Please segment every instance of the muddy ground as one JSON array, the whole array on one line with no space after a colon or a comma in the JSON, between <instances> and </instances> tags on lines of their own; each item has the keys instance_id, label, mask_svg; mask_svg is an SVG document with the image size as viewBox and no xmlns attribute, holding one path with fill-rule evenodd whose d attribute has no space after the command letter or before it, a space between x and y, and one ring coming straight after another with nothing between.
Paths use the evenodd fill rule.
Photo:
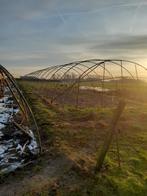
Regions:
<instances>
[{"instance_id":1,"label":"muddy ground","mask_svg":"<svg viewBox=\"0 0 147 196\"><path fill-rule=\"evenodd\" d=\"M79 93L78 90L74 88L75 89L66 90L59 88L43 88L40 93L40 91L39 90L39 95L43 95L42 96L47 98L57 104L62 106L66 105L71 106L77 106L77 105L82 108L87 107L98 107L107 106L111 107L115 106L118 102L118 97L119 93L118 91L102 92L98 92L94 90L79 90ZM38 94L38 91L34 92Z\"/></svg>"}]
</instances>

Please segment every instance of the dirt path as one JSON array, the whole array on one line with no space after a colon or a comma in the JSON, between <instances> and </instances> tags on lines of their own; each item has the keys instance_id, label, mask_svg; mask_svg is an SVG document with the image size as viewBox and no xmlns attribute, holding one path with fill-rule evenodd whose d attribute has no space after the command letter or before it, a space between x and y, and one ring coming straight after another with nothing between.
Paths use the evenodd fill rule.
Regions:
<instances>
[{"instance_id":1,"label":"dirt path","mask_svg":"<svg viewBox=\"0 0 147 196\"><path fill-rule=\"evenodd\" d=\"M73 161L69 159L64 155L60 155L53 159L48 161L48 164L40 171L35 174L33 172L27 175L24 175L23 179L9 179L9 176L7 182L0 185L0 195L3 196L12 196L31 195L36 195L42 192L42 191L46 193L47 196L51 191L55 192L60 186L64 186L65 182L65 178L69 183L69 180L72 181L72 184L76 183L76 180L74 183L74 176L70 176L70 180L68 177L69 172L72 167L73 163Z\"/></svg>"}]
</instances>

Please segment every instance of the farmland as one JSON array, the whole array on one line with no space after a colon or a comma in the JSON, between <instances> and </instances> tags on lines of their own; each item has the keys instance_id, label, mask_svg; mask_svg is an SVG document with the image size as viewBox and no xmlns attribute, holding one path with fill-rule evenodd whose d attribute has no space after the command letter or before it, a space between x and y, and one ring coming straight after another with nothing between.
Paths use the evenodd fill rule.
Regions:
<instances>
[{"instance_id":1,"label":"farmland","mask_svg":"<svg viewBox=\"0 0 147 196\"><path fill-rule=\"evenodd\" d=\"M142 86L139 90L140 92L138 96L138 89L133 88L128 98L126 95L127 103L125 109L121 117L117 128L118 132L119 152L120 157L118 157L116 137L114 137L110 148L105 159L101 172L95 173L95 168L99 152L103 143L104 139L107 134L108 128L111 121L114 108L105 103L105 108L98 105L95 107L91 107L90 99L88 95L85 98L85 93L81 92L80 97L84 96L84 100L90 104L86 108L84 104L80 104L78 108L73 105L72 98L74 93L69 95L63 106L63 101L58 100L53 104L50 103L49 95L55 90L56 85L52 84L47 84L28 81L19 81L19 85L23 91L34 112L40 131L43 149L43 153L36 164L30 167L30 173L26 168L15 173L17 177L14 182L11 182L12 176L11 174L7 179L2 178L2 183L0 191L1 195L9 187L18 194L20 194L20 186L22 195L37 195L35 194L46 195L50 194L57 195L125 195L145 195L147 188L147 152L146 154L147 146L147 106L144 100L146 92L146 84L144 83L138 84ZM129 90L129 84L127 84L125 90ZM96 97L98 97L98 93L94 92ZM133 97L137 98L130 101L132 96ZM133 96L135 92L137 96ZM42 90L40 94L40 89Z\"/></svg>"},{"instance_id":2,"label":"farmland","mask_svg":"<svg viewBox=\"0 0 147 196\"><path fill-rule=\"evenodd\" d=\"M78 1L55 0L51 1L43 0L12 1L0 0L0 20L1 24L0 37L0 152L0 196L147 196L147 53L147 1L127 0L104 0Z\"/></svg>"}]
</instances>

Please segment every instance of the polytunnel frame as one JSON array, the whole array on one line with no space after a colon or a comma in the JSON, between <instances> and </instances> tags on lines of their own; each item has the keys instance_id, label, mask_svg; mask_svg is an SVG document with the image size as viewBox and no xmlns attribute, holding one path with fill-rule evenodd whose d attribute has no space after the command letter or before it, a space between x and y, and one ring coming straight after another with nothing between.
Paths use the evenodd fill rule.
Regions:
<instances>
[{"instance_id":1,"label":"polytunnel frame","mask_svg":"<svg viewBox=\"0 0 147 196\"><path fill-rule=\"evenodd\" d=\"M89 59L91 60L76 61L74 62L61 65L52 66L44 69L33 72L29 74L25 75L26 78L33 77L32 79L45 80L50 81L48 80L53 80L55 75L61 72L60 77L58 77L54 80L59 81L64 80L65 76L71 71L73 70L74 71L78 74L78 76L72 84L50 100L52 104L58 97L62 96L65 92L67 93L76 85L78 86L77 95L77 101L76 105L78 105L78 100L79 88L81 80L90 74L95 72L95 73L97 77L97 74L95 70L100 67L103 69L102 80L99 82L101 82L102 90L102 95L103 93L104 86L105 76L106 71L110 76L111 79L115 79L115 78L109 69L107 69L107 67L106 63L111 63L120 67L120 70L121 74L120 78L123 78L123 71L126 71L132 79L137 79L138 81L138 72L137 67L140 67L147 71L147 68L142 65L135 62L129 60L113 59ZM122 63L130 63L134 65L135 71L136 76L134 77L130 71L122 65L124 64ZM91 66L85 65L85 63L89 63L92 64ZM83 72L81 67L83 67L84 71ZM116 87L117 85L117 80L116 82ZM65 68L65 72L64 70Z\"/></svg>"},{"instance_id":2,"label":"polytunnel frame","mask_svg":"<svg viewBox=\"0 0 147 196\"><path fill-rule=\"evenodd\" d=\"M61 65L59 66L51 67L47 69L45 69L45 74L49 71L47 70L51 70L51 73L54 72L50 77L48 80L50 80L55 73L56 73L64 67L66 67L72 65L72 67L69 67L66 71L58 80L64 79L64 77L69 71L73 69L77 66L82 64L82 66L84 66L83 63L87 62L91 62L95 65L88 67L87 68L82 74L81 73L77 79L76 77L76 81L74 81L72 85L71 85L56 97L54 97L54 100L58 97L62 95L67 91L71 89L74 85L78 84L78 94L79 92L79 88L80 80L87 76L89 74L93 71L100 67L103 69L102 82L103 85L104 83L105 77L105 73L106 71L110 74L112 79L116 79L115 78L112 73L108 71L105 64L109 62L116 65L120 67L120 74L119 78L123 79L124 76L123 71L125 70L129 74L129 78L131 76L132 79L139 79L138 70L137 68L140 67L146 71L147 71L147 68L135 62L127 60L112 59L110 60L90 59L92 60L79 61L68 64ZM112 120L109 127L109 131L108 134L105 139L102 147L100 151L100 153L98 157L96 166L95 170L97 173L101 169L106 155L109 149L112 139L113 135L115 134L117 135L116 130L117 132L116 127L122 113L126 105L125 100L120 100L118 105L116 109L112 118ZM135 78L133 75L127 68L123 66L123 62L126 63L132 63L135 69ZM119 167L120 167L120 156L118 142L117 143L117 151ZM77 98L77 105L78 103L78 96ZM33 72L34 75L37 72ZM41 73L42 73L42 71L38 72ZM43 73L42 77L44 75ZM42 78L37 78L40 79Z\"/></svg>"},{"instance_id":3,"label":"polytunnel frame","mask_svg":"<svg viewBox=\"0 0 147 196\"><path fill-rule=\"evenodd\" d=\"M35 119L35 117L27 101L22 92L18 86L13 76L0 64L0 73L3 77L3 78L6 83L6 87L7 85L13 97L16 101L18 105L23 113L23 117L28 120L29 125L31 125L30 119L32 119L33 124L35 127L35 129L33 130L37 138L38 143L40 151L40 153L42 152L42 148L40 135L37 123ZM25 130L21 127L22 123L21 124L17 124L15 121L15 125L19 128L24 131ZM12 85L13 86L17 93L19 97L19 101L18 99L13 91ZM27 131L26 133L29 135L29 134ZM20 102L21 100L21 104Z\"/></svg>"},{"instance_id":4,"label":"polytunnel frame","mask_svg":"<svg viewBox=\"0 0 147 196\"><path fill-rule=\"evenodd\" d=\"M104 60L106 61L102 61L98 63L94 63L92 60L91 62L95 65L91 65L93 66L87 68L77 79L74 83L58 95L54 97L51 101L51 102L55 101L58 97L63 95L65 92L69 92L67 91L71 89L77 84L78 84L78 93L79 95L79 84L81 79L83 79L92 72L99 67L103 68L103 75L101 83L102 83L102 94L103 92L104 86L105 74L106 70L111 77L111 79L114 79L115 78L112 74L106 67L105 63L107 62L111 62L108 60ZM113 61L111 61L112 63L121 67L121 78L123 78L123 69L128 72L128 73L132 78L133 80L134 78L130 71L125 68L122 64L123 63L119 64ZM81 66L81 63L78 63L76 64L72 67L67 70L64 74L68 73L68 71L74 68L78 65L80 64ZM62 76L58 79L61 80ZM77 106L78 104L78 99L77 100ZM60 65L60 69L62 68ZM52 78L52 74L51 77L49 78ZM83 63L82 65L84 66ZM116 83L117 85L117 80ZM78 95L76 96L78 97ZM138 80L138 77L137 78Z\"/></svg>"},{"instance_id":5,"label":"polytunnel frame","mask_svg":"<svg viewBox=\"0 0 147 196\"><path fill-rule=\"evenodd\" d=\"M114 64L116 64L116 63L116 62L120 62L120 64L117 63L120 67L121 67L121 73L122 71L123 66L123 62L125 63L129 63L134 64L135 69L136 73L136 76L138 79L137 66L139 66L146 70L147 72L147 68L140 64L132 61L119 59L89 59L91 60L76 61L74 62L61 65L51 66L47 68L35 71L25 75L24 77L30 78L28 77L34 77L34 79L41 79L50 80L55 73L59 73L58 72L66 67L68 67L70 68L69 69L65 71L64 75L70 71L71 69L76 68L77 68L78 65L89 68L85 65L82 63L92 63L96 65L99 62L106 62L104 63L110 62ZM48 79L49 74L51 74L52 72L52 74ZM123 76L123 73L120 74ZM62 77L58 78L61 79L61 78ZM72 66L70 67L68 66ZM129 71L128 69L127 71ZM131 73L130 74L131 76Z\"/></svg>"}]
</instances>

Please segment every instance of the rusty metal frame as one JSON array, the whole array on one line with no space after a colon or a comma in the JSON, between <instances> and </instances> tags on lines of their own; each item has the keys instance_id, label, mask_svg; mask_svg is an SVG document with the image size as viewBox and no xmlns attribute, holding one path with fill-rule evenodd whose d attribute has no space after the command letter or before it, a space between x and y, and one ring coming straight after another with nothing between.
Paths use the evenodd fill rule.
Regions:
<instances>
[{"instance_id":1,"label":"rusty metal frame","mask_svg":"<svg viewBox=\"0 0 147 196\"><path fill-rule=\"evenodd\" d=\"M87 77L90 77L91 72L95 77L96 75L96 81L94 77L93 78L94 81L101 83L102 89L102 93L97 95L101 96L102 100L102 107L106 107L104 105L105 80L107 79L114 80L115 84L115 88L118 89L118 79L122 79L120 80L121 86L120 86L122 89L123 85L123 79L126 77L133 80L140 80L141 78L138 71L139 68L144 69L142 70L147 71L146 67L138 63L129 60L115 59L89 59L91 60L76 61L74 62L61 65L54 66L25 75L25 79L30 79L33 75L37 76L37 79L43 80L44 79L50 82L55 74L58 74L57 81L66 83L65 79L67 74L71 74L73 70L77 74L75 78L72 82L68 83L67 87L56 93L54 97L51 100L52 103L61 97L61 96L69 94L75 87L76 89L76 99L75 104L77 108L79 104L80 83ZM101 168L106 154L109 148L112 138L115 133L116 126L123 110L126 104L124 100L119 101L119 103L111 123L109 132L108 136L104 142L101 152L98 158L98 161L96 166L96 170L99 171ZM119 70L119 74L114 74L112 70L114 65L114 67ZM119 147L117 142L117 148L119 167L120 167ZM126 66L130 65L135 71L134 75L130 70L131 69ZM98 71L102 71L101 75ZM58 84L55 84L55 87L58 86ZM109 68L110 65L111 69Z\"/></svg>"},{"instance_id":2,"label":"rusty metal frame","mask_svg":"<svg viewBox=\"0 0 147 196\"><path fill-rule=\"evenodd\" d=\"M3 77L4 80L6 85L9 89L12 95L16 101L16 102L18 105L18 106L22 112L23 118L26 119L27 122L30 127L32 124L32 122L35 129L35 131L34 129L37 138L40 150L40 153L42 149L41 146L41 142L40 135L36 121L33 113L27 101L22 92L19 88L15 80L11 74L1 65L0 66L0 72ZM22 124L18 125L21 127L23 122L20 123ZM16 94L17 92L17 96ZM28 134L29 136L29 133Z\"/></svg>"}]
</instances>

